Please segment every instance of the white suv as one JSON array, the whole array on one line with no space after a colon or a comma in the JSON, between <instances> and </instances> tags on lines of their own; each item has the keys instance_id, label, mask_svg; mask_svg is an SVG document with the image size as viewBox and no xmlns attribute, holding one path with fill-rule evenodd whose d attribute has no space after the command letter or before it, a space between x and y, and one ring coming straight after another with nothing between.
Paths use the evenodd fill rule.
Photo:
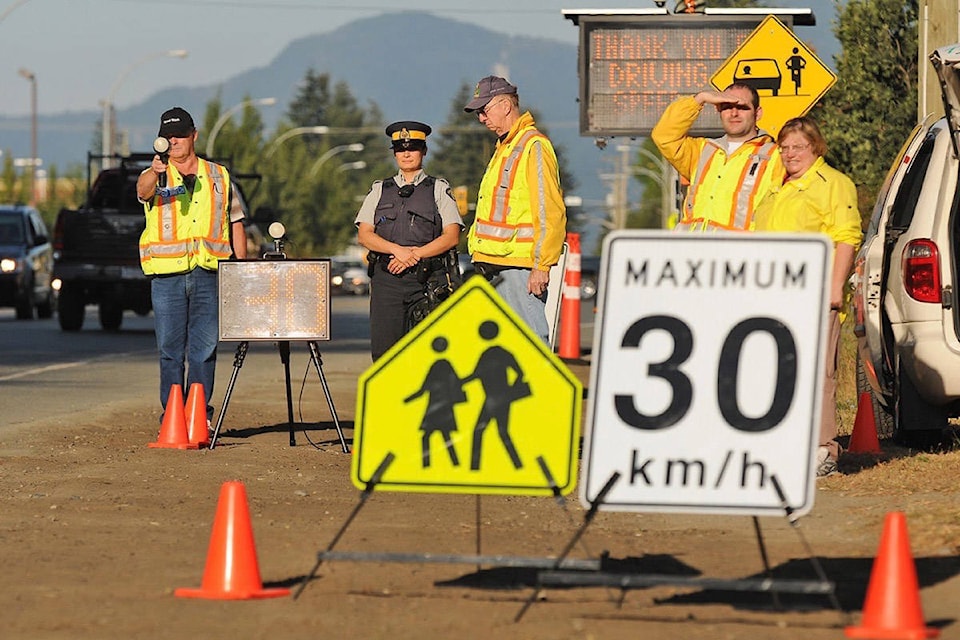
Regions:
<instances>
[{"instance_id":1,"label":"white suv","mask_svg":"<svg viewBox=\"0 0 960 640\"><path fill-rule=\"evenodd\" d=\"M858 339L858 392L872 391L879 436L893 436L902 443L926 448L940 442L949 417L960 415L960 318L953 284L960 276L960 172L960 69L960 44L937 49L929 58L941 80L947 117L931 122L930 117L914 129L891 168L880 191L862 247L855 261L853 312Z\"/></svg>"}]
</instances>

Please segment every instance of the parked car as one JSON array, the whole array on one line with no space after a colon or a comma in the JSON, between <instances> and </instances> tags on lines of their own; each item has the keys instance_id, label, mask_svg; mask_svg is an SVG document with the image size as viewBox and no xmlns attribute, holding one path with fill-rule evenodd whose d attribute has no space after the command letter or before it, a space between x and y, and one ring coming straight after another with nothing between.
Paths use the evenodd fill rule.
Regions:
<instances>
[{"instance_id":1,"label":"parked car","mask_svg":"<svg viewBox=\"0 0 960 640\"><path fill-rule=\"evenodd\" d=\"M367 266L361 259L336 257L331 259L331 293L337 294L368 295L370 290L370 278L368 274Z\"/></svg>"},{"instance_id":2,"label":"parked car","mask_svg":"<svg viewBox=\"0 0 960 640\"><path fill-rule=\"evenodd\" d=\"M928 118L913 130L895 160L881 188L862 246L855 260L853 310L858 347L858 391L872 393L879 436L893 436L905 444L926 448L940 442L950 417L960 415L960 325L954 282L960 263L960 192L957 185L960 174L960 123L944 118L934 121ZM956 114L960 108L960 72L954 66L960 63L960 47L941 47L929 57L944 87L946 112Z\"/></svg>"},{"instance_id":3,"label":"parked car","mask_svg":"<svg viewBox=\"0 0 960 640\"><path fill-rule=\"evenodd\" d=\"M53 265L53 252L47 229L38 211L32 207L21 205L0 205L0 306L15 306L17 319L34 319L34 308L39 318L48 318L52 316L55 300L51 284Z\"/></svg>"}]
</instances>

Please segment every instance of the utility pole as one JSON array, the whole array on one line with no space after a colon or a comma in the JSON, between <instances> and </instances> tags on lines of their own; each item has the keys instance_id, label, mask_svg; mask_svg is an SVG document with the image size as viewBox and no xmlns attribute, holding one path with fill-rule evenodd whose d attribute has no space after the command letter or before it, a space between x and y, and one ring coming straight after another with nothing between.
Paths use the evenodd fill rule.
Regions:
<instances>
[{"instance_id":1,"label":"utility pole","mask_svg":"<svg viewBox=\"0 0 960 640\"><path fill-rule=\"evenodd\" d=\"M960 42L960 0L919 0L918 37L918 123L929 113L939 117L944 115L939 81L928 58L931 53L939 47Z\"/></svg>"},{"instance_id":2,"label":"utility pole","mask_svg":"<svg viewBox=\"0 0 960 640\"><path fill-rule=\"evenodd\" d=\"M37 183L36 179L37 173L38 155L37 132L37 82L35 73L25 68L19 68L19 74L30 82L31 86L31 147L30 170L30 198L29 202L31 206L35 206L37 201Z\"/></svg>"}]
</instances>

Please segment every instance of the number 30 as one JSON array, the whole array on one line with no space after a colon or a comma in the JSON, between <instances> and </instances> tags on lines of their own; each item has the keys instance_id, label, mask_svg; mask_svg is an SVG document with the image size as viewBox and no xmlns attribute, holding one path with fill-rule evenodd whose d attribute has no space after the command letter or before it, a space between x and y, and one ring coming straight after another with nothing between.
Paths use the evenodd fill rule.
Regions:
<instances>
[{"instance_id":1,"label":"number 30","mask_svg":"<svg viewBox=\"0 0 960 640\"><path fill-rule=\"evenodd\" d=\"M776 427L786 415L794 399L797 371L797 353L795 341L788 327L778 320L767 317L753 317L737 323L725 337L720 353L717 372L717 394L719 409L725 421L735 429L746 432L763 432ZM657 430L669 427L680 421L689 410L693 399L693 384L680 366L689 359L693 349L693 335L688 325L679 318L663 315L640 318L626 330L621 347L637 347L648 332L656 330L666 331L672 338L674 348L668 359L648 365L648 376L664 379L672 389L671 401L667 409L658 415L647 415L637 410L633 396L619 394L614 397L615 408L620 418L631 427L646 430ZM769 334L777 345L777 378L772 401L766 413L756 418L745 416L738 405L737 382L742 348L747 337L757 332Z\"/></svg>"}]
</instances>

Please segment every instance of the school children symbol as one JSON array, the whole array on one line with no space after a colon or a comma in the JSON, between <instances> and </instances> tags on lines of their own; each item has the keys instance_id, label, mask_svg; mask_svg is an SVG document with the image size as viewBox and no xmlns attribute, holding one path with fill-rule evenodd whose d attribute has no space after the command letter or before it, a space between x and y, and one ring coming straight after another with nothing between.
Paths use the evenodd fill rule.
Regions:
<instances>
[{"instance_id":1,"label":"school children symbol","mask_svg":"<svg viewBox=\"0 0 960 640\"><path fill-rule=\"evenodd\" d=\"M359 380L351 477L356 487L364 489L386 457L394 456L375 488L386 490L524 495L554 495L554 486L564 495L574 490L580 434L582 385L566 366L536 337L481 277L470 278L460 289L366 371Z\"/></svg>"}]
</instances>

